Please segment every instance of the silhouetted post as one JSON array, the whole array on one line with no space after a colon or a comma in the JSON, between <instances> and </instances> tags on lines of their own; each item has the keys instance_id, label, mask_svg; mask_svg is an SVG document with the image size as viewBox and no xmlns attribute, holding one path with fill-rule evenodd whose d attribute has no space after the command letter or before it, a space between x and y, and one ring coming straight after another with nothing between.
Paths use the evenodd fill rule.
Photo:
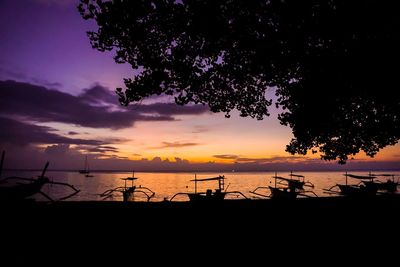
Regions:
<instances>
[{"instance_id":1,"label":"silhouetted post","mask_svg":"<svg viewBox=\"0 0 400 267\"><path fill-rule=\"evenodd\" d=\"M40 177L43 178L45 174L45 172L46 172L49 165L49 162L46 162L46 164L44 168Z\"/></svg>"},{"instance_id":2,"label":"silhouetted post","mask_svg":"<svg viewBox=\"0 0 400 267\"><path fill-rule=\"evenodd\" d=\"M346 186L348 183L348 177L347 170L345 175L346 179Z\"/></svg>"},{"instance_id":3,"label":"silhouetted post","mask_svg":"<svg viewBox=\"0 0 400 267\"><path fill-rule=\"evenodd\" d=\"M197 193L197 177L195 173L195 193Z\"/></svg>"},{"instance_id":4,"label":"silhouetted post","mask_svg":"<svg viewBox=\"0 0 400 267\"><path fill-rule=\"evenodd\" d=\"M5 151L2 152L2 153L0 165L0 179L1 177L3 166L5 155Z\"/></svg>"},{"instance_id":5,"label":"silhouetted post","mask_svg":"<svg viewBox=\"0 0 400 267\"><path fill-rule=\"evenodd\" d=\"M277 172L275 172L275 189L277 186Z\"/></svg>"}]
</instances>

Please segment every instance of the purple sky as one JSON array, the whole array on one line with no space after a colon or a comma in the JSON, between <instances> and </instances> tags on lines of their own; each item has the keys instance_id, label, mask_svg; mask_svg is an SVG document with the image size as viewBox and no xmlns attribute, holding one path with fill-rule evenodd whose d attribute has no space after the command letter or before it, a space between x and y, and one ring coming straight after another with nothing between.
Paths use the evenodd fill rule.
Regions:
<instances>
[{"instance_id":1,"label":"purple sky","mask_svg":"<svg viewBox=\"0 0 400 267\"><path fill-rule=\"evenodd\" d=\"M0 150L7 150L5 167L10 168L41 168L45 161L50 161L52 169L77 169L83 167L83 159L87 154L94 169L131 169L151 171L164 170L211 170L270 170L371 169L400 168L400 145L385 148L373 161L361 155L345 166L324 162L315 156L292 156L284 151L292 136L289 128L281 126L276 118L277 111L272 111L272 117L261 121L240 117L234 112L231 119L226 119L223 114L211 114L205 106L193 106L179 107L156 97L142 103L121 107L114 92L114 88L123 86L123 78L133 76L132 71L128 65L118 65L114 61L111 53L101 53L91 48L86 32L96 26L82 19L76 7L78 0L0 0L0 123L2 127L0 134Z\"/></svg>"},{"instance_id":2,"label":"purple sky","mask_svg":"<svg viewBox=\"0 0 400 267\"><path fill-rule=\"evenodd\" d=\"M2 41L0 45L0 79L12 78L37 84L45 85L75 94L83 88L87 87L96 82L111 88L122 85L122 77L130 76L130 69L128 65L121 65L115 64L112 55L93 50L86 35L86 31L94 28L95 24L82 20L76 8L77 1L69 0L48 1L40 0L23 0L19 1L9 0L1 0L0 5L0 30Z\"/></svg>"}]
</instances>

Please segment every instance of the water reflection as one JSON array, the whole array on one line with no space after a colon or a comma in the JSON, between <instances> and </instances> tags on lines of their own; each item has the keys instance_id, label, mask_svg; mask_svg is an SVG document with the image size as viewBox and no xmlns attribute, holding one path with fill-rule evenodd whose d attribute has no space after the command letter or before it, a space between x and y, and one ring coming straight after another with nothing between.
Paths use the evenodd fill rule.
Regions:
<instances>
[{"instance_id":1,"label":"water reflection","mask_svg":"<svg viewBox=\"0 0 400 267\"><path fill-rule=\"evenodd\" d=\"M94 177L86 177L76 172L71 172L49 171L46 175L53 181L70 183L82 191L80 193L69 200L80 201L102 200L100 194L107 190L120 186L124 186L124 181L120 179L131 176L131 172L93 172ZM194 179L194 173L135 173L135 177L140 178L134 182L136 186L145 186L156 192L154 198L150 201L162 201L171 197L178 192L194 192L194 183L189 181ZM274 186L274 172L237 172L233 173L197 173L197 179L223 175L227 178L225 182L225 188L228 187L228 191L240 191L250 198L256 198L249 192L258 186ZM344 183L345 179L342 172L298 172L305 176L305 181L309 181L315 185L314 192L319 196L329 196L322 191L338 183ZM45 185L42 190L56 199L67 194L66 189L58 186ZM40 172L31 172L6 172L2 175L5 177L17 174L26 177L37 177ZM210 182L211 183L198 183L198 191L203 191L217 188L219 184ZM109 200L122 201L122 194L115 194L113 198L109 198L105 201ZM138 195L136 199L139 201L145 201L147 197ZM353 172L351 173L362 175L368 175L368 172ZM281 172L277 174L287 177L290 172ZM40 200L46 200L41 196L36 194L35 199ZM175 200L186 201L187 197L183 196ZM236 198L236 195L228 195L227 198ZM400 172L390 172L399 176ZM377 180L386 181L383 177Z\"/></svg>"}]
</instances>

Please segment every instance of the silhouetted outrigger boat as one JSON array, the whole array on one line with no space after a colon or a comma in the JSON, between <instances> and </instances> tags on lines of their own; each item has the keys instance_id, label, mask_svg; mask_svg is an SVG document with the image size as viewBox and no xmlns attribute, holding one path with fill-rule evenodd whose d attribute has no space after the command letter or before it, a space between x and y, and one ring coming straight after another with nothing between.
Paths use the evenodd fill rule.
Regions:
<instances>
[{"instance_id":1,"label":"silhouetted outrigger boat","mask_svg":"<svg viewBox=\"0 0 400 267\"><path fill-rule=\"evenodd\" d=\"M368 190L375 190L379 192L394 193L397 191L397 186L398 188L399 182L394 180L396 179L394 174L370 174L370 176L377 177L390 177L384 182L382 182L378 180L377 181L373 180L374 179L368 181L364 180L362 181Z\"/></svg>"},{"instance_id":2,"label":"silhouetted outrigger boat","mask_svg":"<svg viewBox=\"0 0 400 267\"><path fill-rule=\"evenodd\" d=\"M290 178L280 177L282 176L277 176L277 172L272 178L276 179L275 180L275 187L270 186L266 187L264 186L258 187L249 193L266 198L277 199L294 199L299 196L312 197L305 193L310 193L317 197L317 196L314 192L309 190L307 192L304 188L304 186L314 188L314 185L310 182L305 180L305 176L301 175L293 174L291 171ZM267 195L256 192L263 189L270 189L270 195ZM278 187L278 184L285 186L283 187Z\"/></svg>"},{"instance_id":3,"label":"silhouetted outrigger boat","mask_svg":"<svg viewBox=\"0 0 400 267\"><path fill-rule=\"evenodd\" d=\"M45 176L49 163L47 162L41 174L37 179L31 178L27 178L14 176L5 178L0 180L0 201L18 201L23 200L36 194L40 194L52 202L55 201L49 196L43 192L41 190L44 184L60 185L70 187L73 191L73 193L67 196L57 199L57 201L64 200L71 197L75 195L80 191L70 184L58 182L51 181ZM4 160L5 153L3 151L0 167L0 178L1 176L1 172Z\"/></svg>"},{"instance_id":4,"label":"silhouetted outrigger boat","mask_svg":"<svg viewBox=\"0 0 400 267\"><path fill-rule=\"evenodd\" d=\"M377 177L371 175L365 176L349 174L347 172L343 175L346 177L345 184L337 184L328 189L324 189L325 193L332 194L339 194L345 196L375 196L378 190L377 186L372 186L372 183L375 183L374 180ZM349 177L354 179L363 180L357 184L348 185L348 179ZM370 186L366 186L365 183L369 183L367 182L371 183ZM334 188L338 188L340 190L334 190Z\"/></svg>"},{"instance_id":5,"label":"silhouetted outrigger boat","mask_svg":"<svg viewBox=\"0 0 400 267\"><path fill-rule=\"evenodd\" d=\"M122 186L107 190L101 194L99 195L105 199L112 197L114 193L118 193L122 194L123 200L125 202L131 201L135 201L135 194L138 193L143 194L146 196L148 203L152 197L154 197L155 193L150 189L146 187L141 186L135 186L133 182L139 178L135 177L134 178L134 173L133 171L132 177L122 178L121 179L125 182L124 186ZM131 186L127 186L127 181L131 181Z\"/></svg>"},{"instance_id":6,"label":"silhouetted outrigger boat","mask_svg":"<svg viewBox=\"0 0 400 267\"><path fill-rule=\"evenodd\" d=\"M245 195L239 191L233 191L227 192L224 187L225 183L225 177L221 175L216 177L206 178L197 179L197 177L195 174L195 179L189 181L194 182L194 192L180 192L171 197L170 201L172 201L176 196L181 195L187 195L191 203L192 202L218 202L223 201L228 194L234 194L243 196L244 199L248 199ZM197 182L206 182L208 181L218 181L218 187L213 193L212 189L208 189L204 192L197 192Z\"/></svg>"}]
</instances>

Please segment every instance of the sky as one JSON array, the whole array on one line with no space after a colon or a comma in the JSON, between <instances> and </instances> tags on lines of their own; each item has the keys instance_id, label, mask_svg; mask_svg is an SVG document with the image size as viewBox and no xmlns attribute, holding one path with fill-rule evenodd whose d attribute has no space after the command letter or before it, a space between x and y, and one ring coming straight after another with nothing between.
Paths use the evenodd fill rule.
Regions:
<instances>
[{"instance_id":1,"label":"sky","mask_svg":"<svg viewBox=\"0 0 400 267\"><path fill-rule=\"evenodd\" d=\"M318 155L292 156L284 150L292 138L291 129L281 125L277 119L278 110L271 110L271 116L261 121L240 117L236 112L228 119L222 114L211 113L206 106L178 106L158 97L124 107L120 105L114 91L116 87L123 87L123 78L132 77L134 73L128 64L115 64L112 53L102 53L92 48L85 32L97 28L93 22L83 20L76 8L77 0L0 0L0 126L0 150L6 150L5 168L39 169L48 160L52 169L78 169L83 167L85 156L89 157L91 169L161 171L220 171L313 170L360 169L400 169L400 144L384 148L373 160L361 153L343 167L334 162L321 161Z\"/></svg>"}]
</instances>

